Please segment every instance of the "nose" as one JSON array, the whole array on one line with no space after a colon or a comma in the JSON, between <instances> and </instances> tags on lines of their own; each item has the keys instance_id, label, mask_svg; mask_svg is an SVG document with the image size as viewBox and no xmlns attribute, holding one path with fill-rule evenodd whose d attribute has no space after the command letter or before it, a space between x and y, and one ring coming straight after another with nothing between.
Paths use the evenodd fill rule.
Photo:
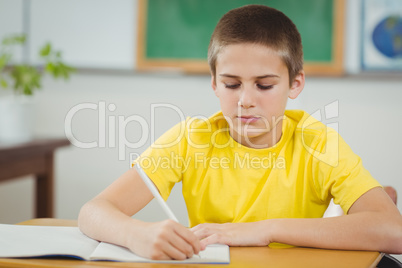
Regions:
<instances>
[{"instance_id":1,"label":"nose","mask_svg":"<svg viewBox=\"0 0 402 268\"><path fill-rule=\"evenodd\" d=\"M255 107L255 104L256 98L254 90L251 88L244 88L241 91L239 99L238 105L243 108L246 109L250 108Z\"/></svg>"}]
</instances>

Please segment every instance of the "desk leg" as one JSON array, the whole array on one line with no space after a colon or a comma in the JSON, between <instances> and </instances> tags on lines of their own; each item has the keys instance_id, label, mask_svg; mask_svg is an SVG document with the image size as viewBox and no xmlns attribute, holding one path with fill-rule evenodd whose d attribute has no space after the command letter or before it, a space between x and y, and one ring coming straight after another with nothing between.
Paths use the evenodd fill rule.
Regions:
<instances>
[{"instance_id":1,"label":"desk leg","mask_svg":"<svg viewBox=\"0 0 402 268\"><path fill-rule=\"evenodd\" d=\"M52 218L53 216L54 189L54 178L53 171L54 173L53 164L53 153L50 153L45 156L46 160L46 172L43 174L38 174L36 177L36 205L35 218Z\"/></svg>"}]
</instances>

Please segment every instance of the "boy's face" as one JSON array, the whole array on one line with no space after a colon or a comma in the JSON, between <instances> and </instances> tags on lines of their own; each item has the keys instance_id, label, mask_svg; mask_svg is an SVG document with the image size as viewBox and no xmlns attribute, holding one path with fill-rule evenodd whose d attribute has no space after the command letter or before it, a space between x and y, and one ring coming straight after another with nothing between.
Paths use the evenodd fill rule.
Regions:
<instances>
[{"instance_id":1,"label":"boy's face","mask_svg":"<svg viewBox=\"0 0 402 268\"><path fill-rule=\"evenodd\" d=\"M216 65L216 77L212 77L212 86L216 95L219 99L223 114L228 122L230 127L230 134L236 141L246 146L254 148L266 148L275 145L280 139L282 132L282 120L285 110L288 97L295 99L302 90L304 86L304 71L297 75L290 87L289 82L288 69L278 54L273 50L265 46L254 44L236 44L227 46L218 54Z\"/></svg>"}]
</instances>

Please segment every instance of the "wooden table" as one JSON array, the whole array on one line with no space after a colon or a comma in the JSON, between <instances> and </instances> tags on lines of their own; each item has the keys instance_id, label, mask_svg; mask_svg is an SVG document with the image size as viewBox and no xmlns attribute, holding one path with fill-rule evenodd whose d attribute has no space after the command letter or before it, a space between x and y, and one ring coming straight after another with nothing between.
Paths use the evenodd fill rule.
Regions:
<instances>
[{"instance_id":1,"label":"wooden table","mask_svg":"<svg viewBox=\"0 0 402 268\"><path fill-rule=\"evenodd\" d=\"M86 261L63 259L0 259L0 267L77 267L81 268L90 267L178 267L196 267L201 268L218 267L223 268L227 267L246 268L272 267L279 268L307 267L312 268L316 267L337 268L346 268L350 267L357 268L375 267L381 258L381 254L377 252L329 250L306 248L302 248L272 249L268 247L230 247L230 254L231 262L229 265L221 264L216 265L202 264L175 264L135 263ZM41 219L33 219L19 224L30 225L71 226L76 226L77 222L73 220Z\"/></svg>"},{"instance_id":2,"label":"wooden table","mask_svg":"<svg viewBox=\"0 0 402 268\"><path fill-rule=\"evenodd\" d=\"M38 139L31 142L11 145L4 144L0 144L0 182L31 174L35 175L36 181L36 197L35 216L39 218L44 217L53 217L54 199L54 169L54 152L58 147L70 145L70 142L64 138L62 139Z\"/></svg>"}]
</instances>

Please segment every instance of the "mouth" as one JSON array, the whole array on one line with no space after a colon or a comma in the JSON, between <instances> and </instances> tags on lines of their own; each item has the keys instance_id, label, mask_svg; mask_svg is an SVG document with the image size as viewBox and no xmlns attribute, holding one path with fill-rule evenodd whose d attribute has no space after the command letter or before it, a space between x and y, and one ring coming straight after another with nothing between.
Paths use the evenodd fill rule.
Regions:
<instances>
[{"instance_id":1,"label":"mouth","mask_svg":"<svg viewBox=\"0 0 402 268\"><path fill-rule=\"evenodd\" d=\"M238 119L243 123L253 123L259 120L260 118L261 117L253 116L247 116L241 115L243 116L237 116L237 120Z\"/></svg>"}]
</instances>

